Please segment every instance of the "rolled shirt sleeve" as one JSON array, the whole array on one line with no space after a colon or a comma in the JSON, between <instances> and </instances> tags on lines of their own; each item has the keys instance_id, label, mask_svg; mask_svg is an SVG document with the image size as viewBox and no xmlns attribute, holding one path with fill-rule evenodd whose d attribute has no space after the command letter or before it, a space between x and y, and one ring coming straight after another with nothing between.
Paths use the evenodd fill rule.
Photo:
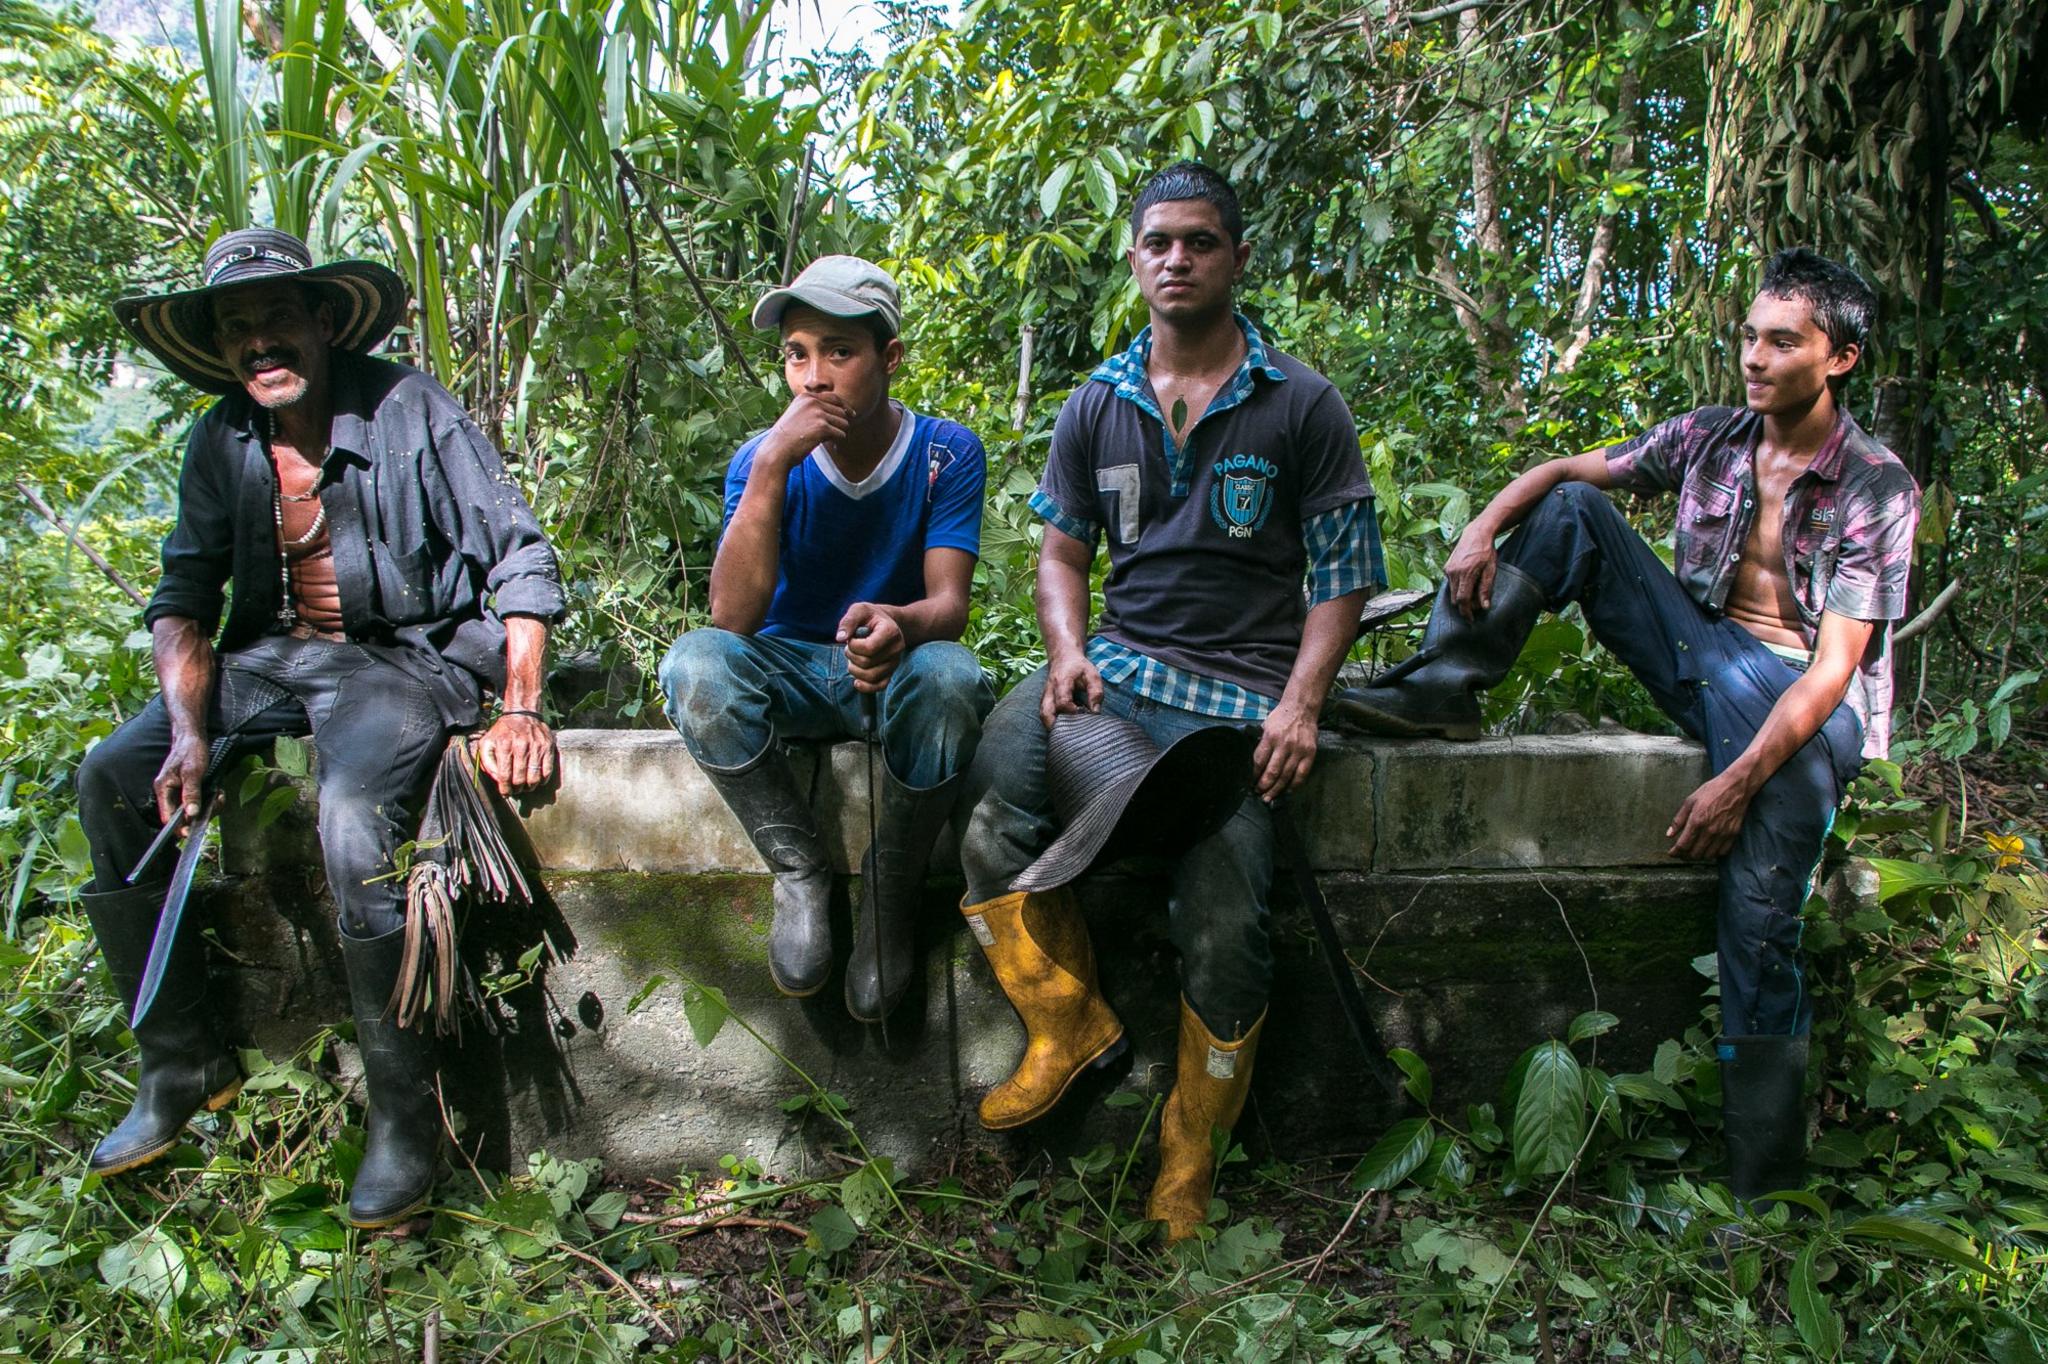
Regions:
<instances>
[{"instance_id":1,"label":"rolled shirt sleeve","mask_svg":"<svg viewBox=\"0 0 2048 1364\"><path fill-rule=\"evenodd\" d=\"M1628 441L1604 449L1610 482L1615 489L1640 494L1661 494L1676 491L1682 483L1688 458L1697 449L1697 442L1691 439L1696 414L1688 414L1665 421Z\"/></svg>"},{"instance_id":2,"label":"rolled shirt sleeve","mask_svg":"<svg viewBox=\"0 0 2048 1364\"><path fill-rule=\"evenodd\" d=\"M233 568L233 510L221 478L223 449L208 428L218 422L217 410L202 418L191 430L180 474L177 519L161 550L161 576L143 615L146 628L166 616L194 620L209 637L217 631L225 601L225 587Z\"/></svg>"},{"instance_id":3,"label":"rolled shirt sleeve","mask_svg":"<svg viewBox=\"0 0 2048 1364\"><path fill-rule=\"evenodd\" d=\"M1303 539L1308 559L1309 607L1353 592L1384 589L1387 579L1374 499L1368 496L1308 518L1303 522Z\"/></svg>"}]
</instances>

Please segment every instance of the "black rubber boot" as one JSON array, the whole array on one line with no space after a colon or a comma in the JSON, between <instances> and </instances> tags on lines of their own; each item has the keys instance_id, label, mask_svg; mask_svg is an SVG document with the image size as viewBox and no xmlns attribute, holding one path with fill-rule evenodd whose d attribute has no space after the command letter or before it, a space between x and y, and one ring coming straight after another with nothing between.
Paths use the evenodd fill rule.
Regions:
<instances>
[{"instance_id":1,"label":"black rubber boot","mask_svg":"<svg viewBox=\"0 0 2048 1364\"><path fill-rule=\"evenodd\" d=\"M896 1008L909 988L914 967L915 926L931 850L949 816L959 778L921 792L900 786L884 767L879 778L877 822L874 845L869 848L862 862L862 894L846 976L845 1001L849 1013L860 1022L877 1022Z\"/></svg>"},{"instance_id":2,"label":"black rubber boot","mask_svg":"<svg viewBox=\"0 0 2048 1364\"><path fill-rule=\"evenodd\" d=\"M348 1216L352 1226L368 1229L383 1228L412 1216L426 1204L436 1175L441 1127L433 1039L419 1028L400 1028L390 1017L390 1005L403 953L404 930L400 929L369 940L340 935L367 1090L366 1150L351 1191Z\"/></svg>"},{"instance_id":3,"label":"black rubber boot","mask_svg":"<svg viewBox=\"0 0 2048 1364\"><path fill-rule=\"evenodd\" d=\"M1730 1189L1746 1212L1760 1196L1802 1187L1805 1167L1806 1129L1803 1095L1809 1049L1807 1036L1722 1037L1719 1042L1724 1134L1728 1152Z\"/></svg>"},{"instance_id":4,"label":"black rubber boot","mask_svg":"<svg viewBox=\"0 0 2048 1364\"><path fill-rule=\"evenodd\" d=\"M221 1109L233 1100L242 1084L236 1065L211 1029L204 942L195 923L183 923L155 1002L135 1034L140 1060L135 1101L126 1116L92 1151L88 1168L105 1176L141 1167L173 1149L194 1113ZM166 895L167 882L80 895L123 1007L131 1015Z\"/></svg>"},{"instance_id":5,"label":"black rubber boot","mask_svg":"<svg viewBox=\"0 0 2048 1364\"><path fill-rule=\"evenodd\" d=\"M702 768L774 875L774 913L769 942L769 966L772 983L784 995L801 998L816 994L826 983L832 964L830 904L832 881L830 862L810 806L799 791L782 750L773 745L750 767L728 772Z\"/></svg>"},{"instance_id":6,"label":"black rubber boot","mask_svg":"<svg viewBox=\"0 0 2048 1364\"><path fill-rule=\"evenodd\" d=\"M1419 651L1366 687L1343 689L1330 699L1324 717L1327 723L1354 731L1405 737L1437 737L1465 742L1479 738L1483 727L1478 694L1501 682L1513 664L1545 606L1545 594L1535 580L1505 562L1498 564L1490 606L1468 621L1450 601L1448 585L1440 589Z\"/></svg>"}]
</instances>

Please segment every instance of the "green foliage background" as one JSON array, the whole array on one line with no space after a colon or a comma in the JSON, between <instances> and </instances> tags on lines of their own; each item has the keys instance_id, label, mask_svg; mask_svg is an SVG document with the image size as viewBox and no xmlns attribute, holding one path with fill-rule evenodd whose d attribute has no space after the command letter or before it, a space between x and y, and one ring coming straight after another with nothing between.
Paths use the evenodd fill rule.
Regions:
<instances>
[{"instance_id":1,"label":"green foliage background","mask_svg":"<svg viewBox=\"0 0 2048 1364\"><path fill-rule=\"evenodd\" d=\"M0 1356L273 1360L413 1357L432 1335L479 1358L977 1358L2048 1359L2041 1112L2048 1085L2041 861L2048 247L2040 193L2047 71L2041 7L1982 0L1543 0L1194 3L884 4L887 53L781 61L775 5L419 0L195 0L188 49L108 39L82 9L0 0L0 692L0 962L13 988L0 1028ZM639 674L702 612L724 462L783 402L768 345L744 329L751 297L826 250L880 256L905 284L910 358L898 395L979 431L995 460L970 641L1007 680L1033 667L1031 490L1062 397L1143 321L1122 255L1127 202L1153 168L1182 155L1225 168L1245 200L1256 254L1243 305L1280 344L1337 380L1358 420L1397 586L1427 585L1474 507L1530 460L1595 446L1734 389L1729 335L1764 253L1796 240L1849 256L1880 285L1882 332L1850 400L1928 488L1918 600L1961 582L1947 615L1902 651L1899 763L1868 776L1838 828L1838 852L1874 858L1878 906L1814 914L1809 933L1824 983L1821 1182L1805 1220L1776 1212L1724 1255L1711 1017L1636 1075L1599 1067L1600 1015L1533 1049L1496 1105L1440 1112L1419 1059L1402 1057L1418 1107L1353 1168L1236 1170L1232 1198L1256 1215L1174 1258L1136 1249L1130 1151L909 1189L878 1162L803 1188L770 1185L743 1164L632 1192L537 1152L527 1170L465 1183L418 1242L359 1246L330 1213L360 1136L319 1055L263 1059L210 1154L141 1191L98 1189L76 1155L121 1108L126 1039L68 898L87 870L68 785L80 754L154 690L134 604L29 505L33 493L146 593L195 396L134 367L105 304L115 291L187 278L218 231L261 220L402 268L418 302L398 344L457 391L498 438L561 550L575 601L560 647ZM1499 724L1529 729L1571 710L1661 728L1643 693L1567 618L1548 623L1492 705ZM713 1273L690 1251L698 1224L744 1212L759 1243ZM792 1113L846 1122L836 1099L793 1076ZM716 991L694 985L692 1020L725 1022Z\"/></svg>"}]
</instances>

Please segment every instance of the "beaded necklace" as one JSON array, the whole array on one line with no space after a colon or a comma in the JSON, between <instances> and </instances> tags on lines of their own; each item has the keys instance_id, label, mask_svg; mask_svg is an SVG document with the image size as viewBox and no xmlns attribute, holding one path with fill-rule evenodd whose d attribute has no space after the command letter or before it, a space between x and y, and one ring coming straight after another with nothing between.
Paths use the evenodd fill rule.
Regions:
<instances>
[{"instance_id":1,"label":"beaded necklace","mask_svg":"<svg viewBox=\"0 0 2048 1364\"><path fill-rule=\"evenodd\" d=\"M280 570L281 604L276 617L284 628L291 629L299 623L293 601L289 557L290 551L307 547L316 541L325 524L325 503L318 508L313 524L303 535L289 540L285 538L282 508L284 500L299 503L318 498L318 487L302 494L284 495L281 490L282 479L275 466L276 418L274 412L266 412L266 442L273 464L273 515L280 551L279 562Z\"/></svg>"}]
</instances>

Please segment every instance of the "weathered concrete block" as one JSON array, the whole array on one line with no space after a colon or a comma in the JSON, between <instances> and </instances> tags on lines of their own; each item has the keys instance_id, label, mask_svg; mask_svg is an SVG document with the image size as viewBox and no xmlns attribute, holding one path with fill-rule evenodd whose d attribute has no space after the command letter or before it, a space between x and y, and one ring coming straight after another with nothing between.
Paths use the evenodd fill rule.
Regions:
<instances>
[{"instance_id":1,"label":"weathered concrete block","mask_svg":"<svg viewBox=\"0 0 2048 1364\"><path fill-rule=\"evenodd\" d=\"M920 919L921 972L887 1039L845 1015L837 976L817 998L795 1002L775 995L764 968L770 897L765 877L562 873L545 878L573 948L534 985L493 1002L497 1036L472 1022L444 1061L444 1083L481 1161L502 1167L532 1148L603 1158L616 1173L655 1176L736 1153L791 1174L813 1168L823 1147L844 1142L830 1122L782 1108L808 1092L798 1069L847 1102L865 1145L913 1169L962 1144L1067 1151L1132 1137L1147 1108L1106 1106L1115 1091L1161 1097L1174 1077L1178 998L1160 878L1094 877L1080 886L1107 996L1131 1032L1130 1058L1105 1074L1087 1076L1052 1117L1022 1133L999 1136L978 1129L973 1106L1021 1054L1024 1034L953 907L954 887L935 881ZM1644 1065L1656 1043L1696 1017L1705 987L1688 962L1711 944L1714 904L1712 873L1562 873L1537 886L1516 873L1421 877L1326 875L1322 885L1387 1043L1412 1048L1432 1065L1440 1103L1492 1099L1516 1055L1597 1004L1624 1020L1600 1045L1606 1066ZM1274 925L1276 988L1244 1135L1255 1147L1297 1156L1364 1150L1390 1118L1353 1045L1307 917L1284 880L1277 889ZM228 999L236 1031L276 1055L295 1049L317 1028L347 1016L330 914L317 874L219 882L213 900L237 963ZM466 926L465 950L482 974L516 958L538 924L504 916ZM707 1047L697 1045L685 1014L684 989L693 981L723 990L736 1016ZM849 939L845 904L837 923L842 952Z\"/></svg>"},{"instance_id":2,"label":"weathered concrete block","mask_svg":"<svg viewBox=\"0 0 2048 1364\"><path fill-rule=\"evenodd\" d=\"M1027 1132L998 1138L975 1125L974 1102L1015 1064L1023 1031L961 923L951 849L941 848L920 921L921 971L887 1038L845 1015L837 976L817 998L792 1002L773 993L765 967L770 885L735 823L673 734L653 731L565 731L560 788L524 811L548 896L538 911L478 911L464 927L464 950L479 978L507 968L550 921L566 951L536 982L490 1002L496 1033L472 1023L443 1076L483 1162L502 1165L535 1147L602 1157L621 1174L656 1174L738 1153L799 1172L840 1136L822 1117L783 1108L808 1092L797 1069L846 1101L867 1146L915 1168L937 1149L981 1141L1020 1152L1128 1139L1147 1108L1104 1106L1117 1089L1157 1097L1172 1083L1178 1002L1162 878L1136 863L1081 882L1107 993L1133 1037L1127 1062L1083 1080L1056 1113ZM1714 872L1664 860L1661 830L1701 769L1697 749L1675 741L1603 734L1461 745L1326 739L1310 786L1292 801L1309 856L1389 1044L1412 1047L1432 1065L1441 1102L1491 1098L1516 1055L1597 1004L1624 1020L1601 1044L1603 1065L1634 1065L1697 1016L1704 986L1689 962L1713 943ZM226 998L238 1033L279 1054L346 1012L309 798L260 831L246 805L225 820L228 871L211 896L237 963ZM1244 1140L1289 1155L1364 1149L1389 1117L1357 1057L1311 928L1284 874L1274 889L1275 992ZM843 870L867 840L863 748L849 743L795 755ZM737 1017L708 1047L695 1043L683 1003L689 982L724 990ZM843 882L835 930L844 957L857 885Z\"/></svg>"},{"instance_id":3,"label":"weathered concrete block","mask_svg":"<svg viewBox=\"0 0 2048 1364\"><path fill-rule=\"evenodd\" d=\"M1377 743L1376 850L1372 865L1381 871L1670 865L1665 831L1683 799L1708 776L1704 753L1689 740L1635 734L1580 736L1518 736L1463 743L1389 740Z\"/></svg>"}]
</instances>

